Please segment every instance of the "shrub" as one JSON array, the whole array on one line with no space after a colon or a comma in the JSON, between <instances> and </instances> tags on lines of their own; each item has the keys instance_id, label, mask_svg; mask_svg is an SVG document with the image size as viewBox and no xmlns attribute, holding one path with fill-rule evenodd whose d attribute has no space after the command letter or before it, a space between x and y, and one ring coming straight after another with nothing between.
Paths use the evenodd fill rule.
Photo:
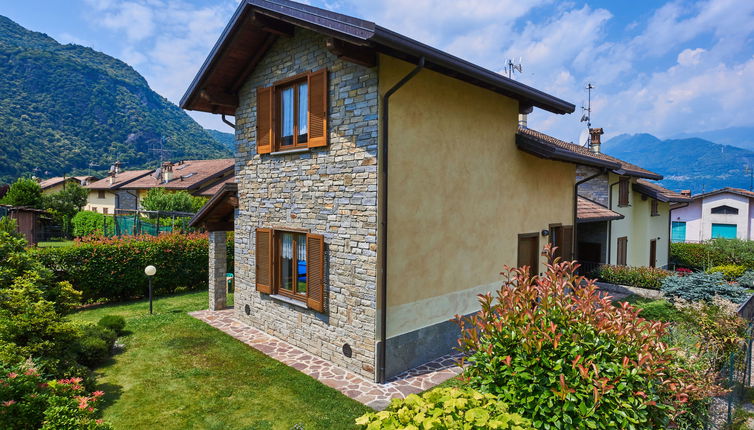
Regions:
<instances>
[{"instance_id":1,"label":"shrub","mask_svg":"<svg viewBox=\"0 0 754 430\"><path fill-rule=\"evenodd\" d=\"M0 429L73 429L104 430L112 428L107 424L93 418L96 413L96 404L104 393L99 391L90 394L86 392L81 378L69 378L52 380L42 376L31 361L15 366L0 365Z\"/></svg>"},{"instance_id":2,"label":"shrub","mask_svg":"<svg viewBox=\"0 0 754 430\"><path fill-rule=\"evenodd\" d=\"M105 229L109 232L114 232L115 228L114 221L112 217L90 211L79 211L71 220L73 237L82 237L96 235L101 236L105 234Z\"/></svg>"},{"instance_id":3,"label":"shrub","mask_svg":"<svg viewBox=\"0 0 754 430\"><path fill-rule=\"evenodd\" d=\"M606 297L601 297L594 282L575 275L573 261L548 265L545 275L531 277L527 271L505 267L507 280L497 294L480 295L481 312L468 317L456 317L461 327L460 350L465 355L460 364L468 363L463 376L474 388L497 395L511 410L529 419L537 429L583 428L601 429L671 428L683 415L685 421L704 420L699 412L719 390L709 375L692 372L680 366L675 352L663 342L667 325L638 317L640 311L627 303L615 308Z\"/></svg>"},{"instance_id":4,"label":"shrub","mask_svg":"<svg viewBox=\"0 0 754 430\"><path fill-rule=\"evenodd\" d=\"M613 266L615 265L602 265L595 271L594 276L605 282L616 284L652 289L659 289L662 284L662 280L667 277L672 275L672 272L662 269L647 267Z\"/></svg>"},{"instance_id":5,"label":"shrub","mask_svg":"<svg viewBox=\"0 0 754 430\"><path fill-rule=\"evenodd\" d=\"M116 335L121 335L123 332L126 325L126 321L122 316L114 315L107 315L98 320L98 325L109 329L116 333Z\"/></svg>"},{"instance_id":6,"label":"shrub","mask_svg":"<svg viewBox=\"0 0 754 430\"><path fill-rule=\"evenodd\" d=\"M164 188L150 188L140 203L145 210L152 211L181 212L196 213L206 203L207 199L203 197L196 197L185 191L168 191Z\"/></svg>"},{"instance_id":7,"label":"shrub","mask_svg":"<svg viewBox=\"0 0 754 430\"><path fill-rule=\"evenodd\" d=\"M707 269L706 273L721 273L726 281L732 282L737 280L739 278L746 272L746 268L744 266L731 264L726 265L714 266Z\"/></svg>"},{"instance_id":8,"label":"shrub","mask_svg":"<svg viewBox=\"0 0 754 430\"><path fill-rule=\"evenodd\" d=\"M41 209L43 208L42 189L38 182L30 178L18 178L10 187L0 203L15 206L24 206Z\"/></svg>"},{"instance_id":9,"label":"shrub","mask_svg":"<svg viewBox=\"0 0 754 430\"><path fill-rule=\"evenodd\" d=\"M702 301L710 301L717 296L735 303L741 303L750 295L746 289L737 284L728 282L724 279L723 274L718 272L713 273L698 272L684 276L674 276L664 279L661 290L664 294L672 300L680 299L691 302Z\"/></svg>"},{"instance_id":10,"label":"shrub","mask_svg":"<svg viewBox=\"0 0 754 430\"><path fill-rule=\"evenodd\" d=\"M750 270L748 270L738 279L738 283L743 287L750 289L754 289L754 271Z\"/></svg>"},{"instance_id":11,"label":"shrub","mask_svg":"<svg viewBox=\"0 0 754 430\"><path fill-rule=\"evenodd\" d=\"M438 388L419 395L412 394L404 399L394 399L385 411L368 413L356 419L356 424L361 428L369 430L376 429L442 429L455 430L494 429L533 430L529 421L516 414L509 413L507 405L490 394L484 394L468 388Z\"/></svg>"},{"instance_id":12,"label":"shrub","mask_svg":"<svg viewBox=\"0 0 754 430\"><path fill-rule=\"evenodd\" d=\"M87 366L92 367L102 363L109 357L117 336L115 332L108 328L92 324L86 324L79 327L79 334L74 347L77 357L78 362Z\"/></svg>"},{"instance_id":13,"label":"shrub","mask_svg":"<svg viewBox=\"0 0 754 430\"><path fill-rule=\"evenodd\" d=\"M157 269L157 273L153 278L153 284L156 294L170 294L181 288L190 289L206 289L208 278L208 244L207 235L195 233L184 235L173 233L156 236L126 236L119 238L86 238L69 247L51 248L40 248L33 250L35 256L45 265L55 270L60 279L69 282L82 292L84 300L92 301L111 300L120 300L146 295L147 281L143 271L147 265L154 265ZM228 264L231 268L233 247L229 245L228 250L229 260Z\"/></svg>"},{"instance_id":14,"label":"shrub","mask_svg":"<svg viewBox=\"0 0 754 430\"><path fill-rule=\"evenodd\" d=\"M682 311L678 309L671 303L666 300L656 300L643 298L639 296L631 296L625 300L625 301L634 306L640 310L639 316L649 320L665 322L675 322L684 320L684 315ZM619 302L614 302L614 305L620 306Z\"/></svg>"}]
</instances>

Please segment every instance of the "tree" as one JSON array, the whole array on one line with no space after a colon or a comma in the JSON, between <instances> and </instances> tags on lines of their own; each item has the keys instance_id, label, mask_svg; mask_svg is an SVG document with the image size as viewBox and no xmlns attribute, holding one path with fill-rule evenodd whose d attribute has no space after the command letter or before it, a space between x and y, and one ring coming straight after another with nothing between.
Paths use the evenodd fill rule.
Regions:
<instances>
[{"instance_id":1,"label":"tree","mask_svg":"<svg viewBox=\"0 0 754 430\"><path fill-rule=\"evenodd\" d=\"M152 188L147 193L141 203L143 208L150 211L175 212L185 212L196 213L206 202L205 198L193 196L185 191L168 191L163 188Z\"/></svg>"},{"instance_id":2,"label":"tree","mask_svg":"<svg viewBox=\"0 0 754 430\"><path fill-rule=\"evenodd\" d=\"M67 183L62 191L52 194L43 196L44 207L52 213L56 223L62 227L63 231L66 235L70 235L71 231L71 219L86 205L88 191L78 184L74 183Z\"/></svg>"},{"instance_id":3,"label":"tree","mask_svg":"<svg viewBox=\"0 0 754 430\"><path fill-rule=\"evenodd\" d=\"M34 179L28 178L18 178L10 187L6 195L3 198L1 203L14 206L25 206L34 208L43 209L43 205L42 190L40 186Z\"/></svg>"}]
</instances>

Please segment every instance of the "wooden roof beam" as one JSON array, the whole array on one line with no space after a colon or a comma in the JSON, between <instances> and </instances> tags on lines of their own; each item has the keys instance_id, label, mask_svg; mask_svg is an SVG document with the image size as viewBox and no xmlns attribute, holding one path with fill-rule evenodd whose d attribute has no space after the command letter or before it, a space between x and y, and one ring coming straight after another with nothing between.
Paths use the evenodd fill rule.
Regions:
<instances>
[{"instance_id":1,"label":"wooden roof beam","mask_svg":"<svg viewBox=\"0 0 754 430\"><path fill-rule=\"evenodd\" d=\"M294 25L289 23L278 20L258 13L254 13L251 19L252 24L264 31L270 33L280 36L289 37L293 37L294 33Z\"/></svg>"},{"instance_id":2,"label":"wooden roof beam","mask_svg":"<svg viewBox=\"0 0 754 430\"><path fill-rule=\"evenodd\" d=\"M365 67L371 68L377 66L377 58L375 50L369 47L358 46L342 40L334 38L329 38L326 43L327 49L339 58Z\"/></svg>"},{"instance_id":3,"label":"wooden roof beam","mask_svg":"<svg viewBox=\"0 0 754 430\"><path fill-rule=\"evenodd\" d=\"M237 108L239 103L237 95L229 93L218 87L209 86L202 89L200 93L200 98L204 100L210 104L215 106Z\"/></svg>"},{"instance_id":4,"label":"wooden roof beam","mask_svg":"<svg viewBox=\"0 0 754 430\"><path fill-rule=\"evenodd\" d=\"M264 42L241 72L235 79L231 89L232 93L237 93L240 88L245 84L248 78L266 53L277 39L278 35L271 34L266 37Z\"/></svg>"}]
</instances>

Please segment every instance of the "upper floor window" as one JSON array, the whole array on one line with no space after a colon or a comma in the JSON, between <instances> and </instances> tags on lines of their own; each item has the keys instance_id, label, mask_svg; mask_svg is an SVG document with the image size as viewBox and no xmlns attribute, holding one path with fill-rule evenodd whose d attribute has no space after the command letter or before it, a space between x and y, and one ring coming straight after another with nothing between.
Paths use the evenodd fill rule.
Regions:
<instances>
[{"instance_id":1,"label":"upper floor window","mask_svg":"<svg viewBox=\"0 0 754 430\"><path fill-rule=\"evenodd\" d=\"M98 190L98 199L104 199L105 197L105 191L100 190L99 192Z\"/></svg>"},{"instance_id":2,"label":"upper floor window","mask_svg":"<svg viewBox=\"0 0 754 430\"><path fill-rule=\"evenodd\" d=\"M301 74L275 83L271 86L257 88L257 153L262 154L301 148L323 147L327 145L328 81L326 68L313 72Z\"/></svg>"},{"instance_id":3,"label":"upper floor window","mask_svg":"<svg viewBox=\"0 0 754 430\"><path fill-rule=\"evenodd\" d=\"M621 177L619 181L619 199L618 206L623 207L629 205L629 189L630 181L628 177Z\"/></svg>"},{"instance_id":4,"label":"upper floor window","mask_svg":"<svg viewBox=\"0 0 754 430\"><path fill-rule=\"evenodd\" d=\"M658 216L660 215L659 210L659 204L658 200L654 199L652 199L650 204L651 210L651 216Z\"/></svg>"},{"instance_id":5,"label":"upper floor window","mask_svg":"<svg viewBox=\"0 0 754 430\"><path fill-rule=\"evenodd\" d=\"M711 213L714 214L735 215L739 214L739 209L725 205L715 207L711 209Z\"/></svg>"}]
</instances>

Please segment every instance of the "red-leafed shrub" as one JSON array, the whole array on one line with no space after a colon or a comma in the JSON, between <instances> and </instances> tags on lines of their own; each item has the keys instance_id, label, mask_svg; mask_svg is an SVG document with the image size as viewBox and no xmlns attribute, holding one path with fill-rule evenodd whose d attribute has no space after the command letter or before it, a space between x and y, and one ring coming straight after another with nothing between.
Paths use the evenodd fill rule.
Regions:
<instances>
[{"instance_id":1,"label":"red-leafed shrub","mask_svg":"<svg viewBox=\"0 0 754 430\"><path fill-rule=\"evenodd\" d=\"M601 297L593 281L575 275L576 263L555 261L547 266L546 274L532 277L527 270L508 268L502 274L508 278L497 294L480 295L481 311L470 317L457 317L461 328L460 349L465 355L461 364L468 364L463 376L475 389L495 394L515 412L531 420L536 429L605 429L702 428L709 397L719 391L711 375L686 369L683 358L662 341L668 325L639 318L639 310L626 303L614 308L607 298Z\"/></svg>"},{"instance_id":2,"label":"red-leafed shrub","mask_svg":"<svg viewBox=\"0 0 754 430\"><path fill-rule=\"evenodd\" d=\"M153 279L153 285L157 294L165 294L172 293L179 289L199 289L206 288L208 279L208 235L198 233L184 234L170 233L157 236L87 237L77 240L73 246L67 247L33 249L33 254L46 266L52 269L61 280L67 281L83 293L83 299L87 301L114 300L121 300L144 295L147 289L147 280L143 269L148 265L153 265L158 269ZM232 242L228 246L229 256L228 268L232 270Z\"/></svg>"}]
</instances>

